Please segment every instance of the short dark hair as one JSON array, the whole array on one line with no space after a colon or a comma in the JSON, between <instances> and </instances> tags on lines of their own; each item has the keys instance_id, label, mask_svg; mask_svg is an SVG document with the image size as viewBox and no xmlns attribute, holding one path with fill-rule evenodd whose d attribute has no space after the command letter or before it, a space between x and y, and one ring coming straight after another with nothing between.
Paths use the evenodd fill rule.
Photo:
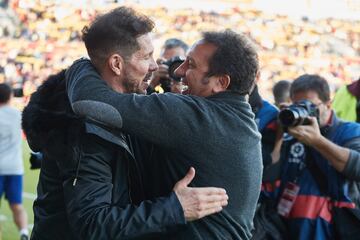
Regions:
<instances>
[{"instance_id":1,"label":"short dark hair","mask_svg":"<svg viewBox=\"0 0 360 240\"><path fill-rule=\"evenodd\" d=\"M7 103L10 99L12 91L11 87L8 84L2 83L0 85L0 104Z\"/></svg>"},{"instance_id":2,"label":"short dark hair","mask_svg":"<svg viewBox=\"0 0 360 240\"><path fill-rule=\"evenodd\" d=\"M281 103L286 102L290 94L290 90L291 82L286 80L280 80L273 86L272 90L275 102L276 103Z\"/></svg>"},{"instance_id":3,"label":"short dark hair","mask_svg":"<svg viewBox=\"0 0 360 240\"><path fill-rule=\"evenodd\" d=\"M122 57L126 58L132 55L135 51L139 50L139 46L137 40L138 37L152 31L155 25L153 21L145 15L141 14L130 8L126 7L120 7L114 9L106 14L100 15L93 21L89 27L85 26L82 31L82 40L84 41L88 54L95 66L100 67L110 55L114 53L119 53Z\"/></svg>"},{"instance_id":4,"label":"short dark hair","mask_svg":"<svg viewBox=\"0 0 360 240\"><path fill-rule=\"evenodd\" d=\"M164 50L173 49L171 48L181 47L186 53L188 49L188 45L186 43L179 39L175 38L170 38L165 41L164 46L163 45Z\"/></svg>"},{"instance_id":5,"label":"short dark hair","mask_svg":"<svg viewBox=\"0 0 360 240\"><path fill-rule=\"evenodd\" d=\"M209 61L209 70L210 68L209 76L225 74L229 75L231 80L228 89L234 91L244 94L250 92L254 84L259 67L258 56L253 44L245 35L238 34L230 30L227 30L222 32L207 32L203 33L203 40L208 43L214 44L217 48Z\"/></svg>"},{"instance_id":6,"label":"short dark hair","mask_svg":"<svg viewBox=\"0 0 360 240\"><path fill-rule=\"evenodd\" d=\"M292 83L290 89L290 94L291 98L292 98L294 94L301 92L313 91L317 93L319 97L320 100L325 103L329 101L330 101L330 88L326 79L318 75L304 74L295 79Z\"/></svg>"}]
</instances>

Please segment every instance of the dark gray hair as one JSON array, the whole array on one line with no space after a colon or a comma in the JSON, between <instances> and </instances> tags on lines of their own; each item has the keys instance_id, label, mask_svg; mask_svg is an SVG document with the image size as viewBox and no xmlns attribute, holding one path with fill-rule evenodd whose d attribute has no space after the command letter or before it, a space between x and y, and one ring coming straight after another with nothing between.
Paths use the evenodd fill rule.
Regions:
<instances>
[{"instance_id":1,"label":"dark gray hair","mask_svg":"<svg viewBox=\"0 0 360 240\"><path fill-rule=\"evenodd\" d=\"M230 30L227 30L222 32L207 32L203 33L203 40L208 43L214 44L217 48L209 61L209 70L210 68L209 76L214 75L220 75L225 74L229 75L231 80L228 89L243 94L249 93L253 87L259 67L258 56L254 46L250 40L244 35L236 33Z\"/></svg>"},{"instance_id":2,"label":"dark gray hair","mask_svg":"<svg viewBox=\"0 0 360 240\"><path fill-rule=\"evenodd\" d=\"M89 56L94 64L98 67L105 62L105 61L111 54L118 53L123 57L126 58L132 55L135 51L139 50L139 46L137 40L138 37L147 33L151 32L155 25L153 21L146 16L141 14L130 8L126 7L119 7L103 15L99 15L91 24L90 27L85 26L82 32L82 38L85 44Z\"/></svg>"},{"instance_id":3,"label":"dark gray hair","mask_svg":"<svg viewBox=\"0 0 360 240\"><path fill-rule=\"evenodd\" d=\"M292 83L290 89L290 94L291 98L297 93L302 92L313 91L317 93L321 101L325 103L329 101L330 101L330 89L328 83L325 78L322 77L318 75L304 74L295 79Z\"/></svg>"},{"instance_id":4,"label":"dark gray hair","mask_svg":"<svg viewBox=\"0 0 360 240\"><path fill-rule=\"evenodd\" d=\"M181 47L184 51L186 53L188 49L188 45L186 43L179 39L175 38L170 38L165 41L164 46L163 45L164 50L173 49L171 48Z\"/></svg>"}]
</instances>

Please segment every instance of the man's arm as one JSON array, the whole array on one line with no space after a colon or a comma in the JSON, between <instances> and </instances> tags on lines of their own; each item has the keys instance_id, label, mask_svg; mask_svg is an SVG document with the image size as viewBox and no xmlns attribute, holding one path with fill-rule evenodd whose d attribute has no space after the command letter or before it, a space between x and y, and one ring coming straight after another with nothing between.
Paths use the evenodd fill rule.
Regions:
<instances>
[{"instance_id":1,"label":"man's arm","mask_svg":"<svg viewBox=\"0 0 360 240\"><path fill-rule=\"evenodd\" d=\"M109 126L113 127L120 128L129 133L135 135L159 145L170 148L179 147L179 143L188 144L189 130L193 133L191 138L195 141L203 141L197 133L203 130L202 126L215 125L214 120L203 114L207 109L201 102L194 100L196 97L171 94L153 94L149 96L134 94L119 94L106 85L89 60L82 59L74 63L66 72L67 90L70 102L75 113L85 116Z\"/></svg>"},{"instance_id":2,"label":"man's arm","mask_svg":"<svg viewBox=\"0 0 360 240\"><path fill-rule=\"evenodd\" d=\"M326 159L327 159L336 170L345 174L345 176L347 171L344 172L344 170L348 164L351 155L351 160L352 164L356 163L360 163L360 148L356 149L348 149L350 148L340 146L332 142L321 135L318 124L316 118L310 117L311 123L312 124L304 126L299 126L292 128L288 129L289 133L300 141L316 150ZM360 179L360 175L358 176L353 176L351 178Z\"/></svg>"},{"instance_id":3,"label":"man's arm","mask_svg":"<svg viewBox=\"0 0 360 240\"><path fill-rule=\"evenodd\" d=\"M207 188L199 189L186 187L191 180L194 176L194 170L191 170L188 175L175 186L174 191L168 197L158 198L153 201L144 201L138 206L130 204L118 206L115 202L126 202L128 198L127 195L114 199L113 192L118 190L126 193L127 185L125 181L123 189L114 189L113 178L113 172L116 172L111 162L115 154L117 147L110 146L92 135L87 135L83 138L82 151L78 168L78 173L76 173L74 167L66 176L63 184L64 190L64 196L69 222L74 233L82 239L113 239L132 238L157 233L164 232L167 227L173 226L179 224L184 224L188 221L200 218L207 215L220 211L222 206L227 204L227 197L223 190L218 188ZM124 159L117 159L117 161L124 161ZM74 182L75 177L78 179Z\"/></svg>"},{"instance_id":4,"label":"man's arm","mask_svg":"<svg viewBox=\"0 0 360 240\"><path fill-rule=\"evenodd\" d=\"M344 144L344 147L350 149L350 153L349 158L342 173L349 179L352 180L360 182L360 136L358 137L350 140Z\"/></svg>"}]
</instances>

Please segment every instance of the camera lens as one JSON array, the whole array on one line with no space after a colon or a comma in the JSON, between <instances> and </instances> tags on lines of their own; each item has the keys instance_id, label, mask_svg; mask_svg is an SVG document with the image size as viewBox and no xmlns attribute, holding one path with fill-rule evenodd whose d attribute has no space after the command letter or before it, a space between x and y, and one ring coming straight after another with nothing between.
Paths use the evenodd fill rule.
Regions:
<instances>
[{"instance_id":1,"label":"camera lens","mask_svg":"<svg viewBox=\"0 0 360 240\"><path fill-rule=\"evenodd\" d=\"M177 68L184 62L184 58L179 56L176 56L165 62L163 63L168 66L168 71L170 78L174 80L179 82L181 81L181 77L178 76L174 73Z\"/></svg>"},{"instance_id":2,"label":"camera lens","mask_svg":"<svg viewBox=\"0 0 360 240\"><path fill-rule=\"evenodd\" d=\"M303 108L299 106L295 106L295 107L286 108L279 113L279 120L282 125L286 127L296 126L301 125L303 125L306 119L309 115L309 113Z\"/></svg>"},{"instance_id":3,"label":"camera lens","mask_svg":"<svg viewBox=\"0 0 360 240\"><path fill-rule=\"evenodd\" d=\"M169 76L174 80L176 81L180 81L181 79L181 77L179 77L174 73L175 71L183 62L182 60L178 60L180 61L176 61L172 63L169 67L168 72L169 72Z\"/></svg>"},{"instance_id":4,"label":"camera lens","mask_svg":"<svg viewBox=\"0 0 360 240\"><path fill-rule=\"evenodd\" d=\"M296 111L295 113L291 110L289 109L283 109L279 114L279 119L282 125L285 126L291 126L294 122L296 119L296 118L295 114L297 115Z\"/></svg>"}]
</instances>

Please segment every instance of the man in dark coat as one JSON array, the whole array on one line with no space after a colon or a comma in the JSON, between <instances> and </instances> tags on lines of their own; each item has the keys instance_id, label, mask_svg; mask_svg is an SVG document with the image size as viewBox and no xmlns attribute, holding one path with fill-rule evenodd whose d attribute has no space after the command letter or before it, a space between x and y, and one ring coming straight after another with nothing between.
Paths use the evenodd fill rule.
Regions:
<instances>
[{"instance_id":1,"label":"man in dark coat","mask_svg":"<svg viewBox=\"0 0 360 240\"><path fill-rule=\"evenodd\" d=\"M164 94L152 94L147 96L135 94L118 94L109 88L93 66L95 61L83 59L78 61L66 72L68 97L76 114L85 115L97 121L143 138L155 144L151 159L158 173L153 180L152 196L158 196L170 190L178 178L186 173L190 166L197 168L197 176L193 182L193 186L217 186L225 188L229 196L229 205L221 212L188 224L180 231L173 235L168 235L166 239L247 239L251 238L252 221L260 190L262 167L260 136L250 106L245 97L253 87L258 68L258 60L256 52L246 37L230 31L205 33L202 40L195 43L188 53L186 60L176 71L188 88L184 95L168 93ZM143 44L143 51L152 42L146 36L137 38ZM143 56L152 58L150 50ZM133 61L137 56L128 60Z\"/></svg>"},{"instance_id":2,"label":"man in dark coat","mask_svg":"<svg viewBox=\"0 0 360 240\"><path fill-rule=\"evenodd\" d=\"M38 196L34 203L35 221L31 239L141 239L155 237L171 228L219 211L228 201L224 189L214 188L191 188L187 187L194 176L194 169L191 169L186 177L177 183L175 187L161 197L145 202L143 181L137 161L134 157L134 149L138 146L129 143L129 136L123 132L111 129L89 119L81 118L74 115L65 92L64 71L49 78L32 97L23 114L23 126L28 138L31 149L44 153L38 185ZM146 69L146 73L154 71L158 66L151 60L138 59L126 66L133 67L132 71L123 72L117 65L123 56L132 56L138 47L137 38L151 31L153 27L152 21L130 9L122 7L114 10L96 19L90 27L84 30L84 42L93 49L98 45L106 42L107 49L95 54L98 65L103 78L112 88L121 93L141 92L148 86L143 84L143 76L140 80L141 70ZM99 36L100 31L101 41L94 41L94 36ZM110 26L103 34L104 26ZM134 70L140 64L143 68Z\"/></svg>"}]
</instances>

